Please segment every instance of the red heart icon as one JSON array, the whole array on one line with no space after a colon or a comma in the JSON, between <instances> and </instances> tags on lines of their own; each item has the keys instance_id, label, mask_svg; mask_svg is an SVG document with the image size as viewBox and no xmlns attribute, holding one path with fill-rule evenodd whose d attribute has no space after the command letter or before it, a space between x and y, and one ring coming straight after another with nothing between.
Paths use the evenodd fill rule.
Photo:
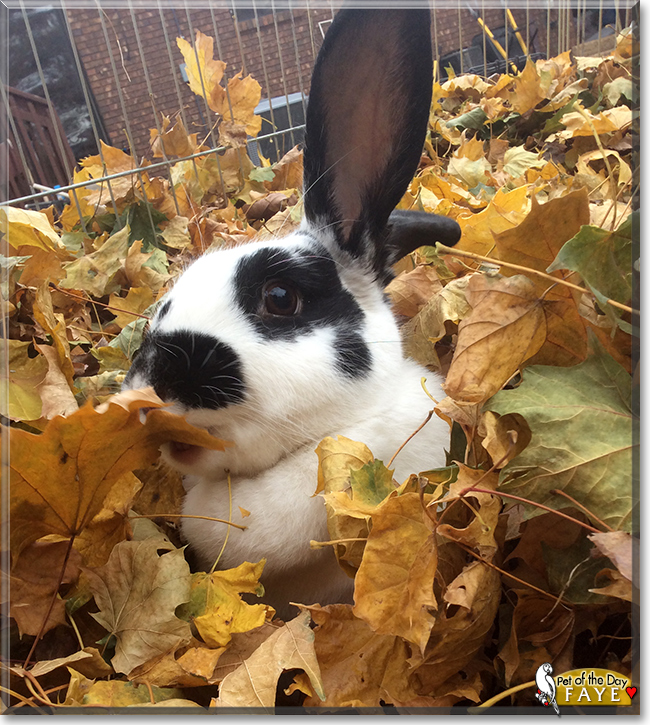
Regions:
<instances>
[{"instance_id":1,"label":"red heart icon","mask_svg":"<svg viewBox=\"0 0 650 725\"><path fill-rule=\"evenodd\" d=\"M637 688L635 687L628 687L627 686L626 691L628 695L631 699L633 698L637 691Z\"/></svg>"}]
</instances>

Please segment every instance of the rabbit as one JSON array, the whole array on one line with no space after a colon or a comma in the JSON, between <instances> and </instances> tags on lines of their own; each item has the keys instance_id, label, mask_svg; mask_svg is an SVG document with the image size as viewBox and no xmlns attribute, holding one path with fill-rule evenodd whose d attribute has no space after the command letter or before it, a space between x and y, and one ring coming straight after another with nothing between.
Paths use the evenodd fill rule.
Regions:
<instances>
[{"instance_id":1,"label":"rabbit","mask_svg":"<svg viewBox=\"0 0 650 725\"><path fill-rule=\"evenodd\" d=\"M161 302L125 382L125 388L151 387L191 423L235 444L221 452L172 443L163 447L163 457L185 476L184 514L229 519L248 527L244 532L232 528L218 564L221 569L267 558L262 577L266 601L283 619L291 615L290 601L306 604L352 601L353 581L338 565L332 547L310 549L310 540L328 540L323 498L315 495L318 465L315 448L324 437L341 435L366 444L377 458L387 462L423 422L433 405L420 384L424 376L433 397L441 397L439 376L403 356L399 327L384 292L394 262L423 244L456 244L461 232L454 220L421 212L394 211L419 165L427 127L432 86L432 60L429 10L342 10L335 16L315 63L307 111L304 157L304 218L298 230L285 238L252 243L205 254L190 265ZM444 449L449 440L449 427L435 415L394 458L395 477L400 482L414 472L446 464ZM202 566L209 570L223 547L227 525L199 518L184 518L181 532ZM226 472L231 478L231 507ZM240 507L251 514L242 519Z\"/></svg>"}]
</instances>

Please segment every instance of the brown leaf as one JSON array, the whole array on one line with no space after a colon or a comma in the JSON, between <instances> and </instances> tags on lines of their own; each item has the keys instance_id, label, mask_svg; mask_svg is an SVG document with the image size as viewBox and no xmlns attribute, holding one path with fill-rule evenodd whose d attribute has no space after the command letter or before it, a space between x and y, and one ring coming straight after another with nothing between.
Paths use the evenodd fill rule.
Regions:
<instances>
[{"instance_id":1,"label":"brown leaf","mask_svg":"<svg viewBox=\"0 0 650 725\"><path fill-rule=\"evenodd\" d=\"M609 596L631 602L635 600L635 594L632 582L617 570L606 568L597 574L596 579L601 586L589 589L589 592ZM603 587L602 577L609 581ZM638 601L638 589L636 593Z\"/></svg>"},{"instance_id":2,"label":"brown leaf","mask_svg":"<svg viewBox=\"0 0 650 725\"><path fill-rule=\"evenodd\" d=\"M539 103L547 97L542 85L542 80L534 62L528 57L525 68L502 90L495 91L496 86L487 91L485 95L488 99L496 95L509 102L511 108L515 113L524 114L534 108Z\"/></svg>"},{"instance_id":3,"label":"brown leaf","mask_svg":"<svg viewBox=\"0 0 650 725\"><path fill-rule=\"evenodd\" d=\"M185 493L182 476L179 472L172 468L161 459L148 468L136 470L136 475L143 485L133 502L132 507L138 514L151 516L169 514L180 514Z\"/></svg>"},{"instance_id":4,"label":"brown leaf","mask_svg":"<svg viewBox=\"0 0 650 725\"><path fill-rule=\"evenodd\" d=\"M212 702L215 707L274 707L277 680L283 670L302 669L309 677L312 686L321 699L325 699L319 666L314 649L314 634L309 626L310 617L305 611L276 631L236 670L225 677L221 683L219 690L219 697Z\"/></svg>"},{"instance_id":5,"label":"brown leaf","mask_svg":"<svg viewBox=\"0 0 650 725\"><path fill-rule=\"evenodd\" d=\"M244 146L247 136L255 136L259 133L262 123L262 116L255 114L255 108L259 105L261 98L261 86L250 74L243 78L243 71L229 79L227 86L227 94L224 90L219 94L216 88L213 97L214 105L210 107L223 117L226 125L237 126L241 127L244 133Z\"/></svg>"},{"instance_id":6,"label":"brown leaf","mask_svg":"<svg viewBox=\"0 0 650 725\"><path fill-rule=\"evenodd\" d=\"M150 306L153 304L154 299L152 290L148 287L131 287L126 297L121 297L116 294L112 294L109 299L109 309L116 316L115 323L122 329L132 322L136 321L141 314ZM137 314L128 314L132 312Z\"/></svg>"},{"instance_id":7,"label":"brown leaf","mask_svg":"<svg viewBox=\"0 0 650 725\"><path fill-rule=\"evenodd\" d=\"M424 657L413 658L412 663L416 667L415 674L421 683L417 690L422 694L434 693L453 675L461 670L473 660L484 644L486 637L492 628L501 597L501 581L498 572L483 563L476 561L467 565L449 585L444 595L447 606L441 606ZM459 606L449 607L455 601L462 602Z\"/></svg>"},{"instance_id":8,"label":"brown leaf","mask_svg":"<svg viewBox=\"0 0 650 725\"><path fill-rule=\"evenodd\" d=\"M497 550L497 542L495 538L496 529L502 506L500 496L471 491L466 494L463 500L471 503L471 510L477 512L469 523L465 521L455 526L448 523L440 523L437 529L437 533L446 538L458 541L478 551L484 559L491 562ZM496 490L498 482L498 474L494 472L488 472L478 469L472 469L459 462L459 471L457 480L450 484L448 493L444 500L457 498L461 492L473 485L485 489ZM448 589L444 598L451 601ZM462 510L459 502L455 508ZM457 599L454 604L462 604Z\"/></svg>"},{"instance_id":9,"label":"brown leaf","mask_svg":"<svg viewBox=\"0 0 650 725\"><path fill-rule=\"evenodd\" d=\"M20 275L20 284L29 287L38 287L46 280L57 283L66 275L61 263L72 260L72 255L65 250L46 250L27 245L18 249L18 256L29 255Z\"/></svg>"},{"instance_id":10,"label":"brown leaf","mask_svg":"<svg viewBox=\"0 0 650 725\"><path fill-rule=\"evenodd\" d=\"M226 648L211 649L201 645L197 640L193 640L187 648L181 648L175 652L170 652L157 659L144 663L130 672L129 677L131 681L159 687L201 687L209 683L212 678L217 663Z\"/></svg>"},{"instance_id":11,"label":"brown leaf","mask_svg":"<svg viewBox=\"0 0 650 725\"><path fill-rule=\"evenodd\" d=\"M431 612L436 610L438 605L433 593L433 583L437 562L435 541L427 525L418 493L407 493L401 496L387 499L372 516L372 525L361 564L355 580L355 596L354 614L364 620L377 634L388 634L402 637L423 650L435 621Z\"/></svg>"},{"instance_id":12,"label":"brown leaf","mask_svg":"<svg viewBox=\"0 0 650 725\"><path fill-rule=\"evenodd\" d=\"M66 657L62 657L51 660L42 660L37 663L29 670L29 674L36 678L41 677L61 667L68 666L74 667L81 661L89 660L93 658L92 653L82 650ZM20 677L25 677L27 671L18 665L10 668L12 673L16 674ZM111 667L108 671L112 672Z\"/></svg>"},{"instance_id":13,"label":"brown leaf","mask_svg":"<svg viewBox=\"0 0 650 725\"><path fill-rule=\"evenodd\" d=\"M303 178L303 154L299 147L297 145L289 151L276 163L271 167L275 175L272 181L268 182L264 182L264 186L270 191L280 191L288 189L301 189Z\"/></svg>"},{"instance_id":14,"label":"brown leaf","mask_svg":"<svg viewBox=\"0 0 650 725\"><path fill-rule=\"evenodd\" d=\"M524 219L529 207L529 187L522 186L509 192L502 188L498 190L486 208L478 213L462 214L456 217L462 231L461 239L457 245L459 249L488 256L495 246L495 240L493 235L515 227Z\"/></svg>"},{"instance_id":15,"label":"brown leaf","mask_svg":"<svg viewBox=\"0 0 650 725\"><path fill-rule=\"evenodd\" d=\"M193 428L181 418L157 409L149 411L144 424L140 420L140 408L153 406L149 400L133 400L127 410L117 405L108 405L106 413L98 413L88 404L66 418L58 417L50 421L40 436L13 428L11 436L11 480L10 529L12 554L15 558L25 546L43 536L52 533L67 537L79 534L102 508L105 496L120 476L155 461L161 444L173 440L223 450L224 444L204 431Z\"/></svg>"},{"instance_id":16,"label":"brown leaf","mask_svg":"<svg viewBox=\"0 0 650 725\"><path fill-rule=\"evenodd\" d=\"M510 414L499 416L487 410L482 416L478 435L484 436L480 443L488 452L495 466L499 469L504 467L527 446L531 439L531 432L524 418L518 414Z\"/></svg>"},{"instance_id":17,"label":"brown leaf","mask_svg":"<svg viewBox=\"0 0 650 725\"><path fill-rule=\"evenodd\" d=\"M405 341L405 353L427 367L441 368L435 347L435 343L447 334L446 321L457 323L471 313L471 309L466 298L466 290L472 275L468 275L459 279L452 280L429 299L414 317L405 324L402 331Z\"/></svg>"},{"instance_id":18,"label":"brown leaf","mask_svg":"<svg viewBox=\"0 0 650 725\"><path fill-rule=\"evenodd\" d=\"M64 316L54 312L53 304L48 281L44 281L37 291L33 309L35 319L41 326L45 332L51 335L58 357L60 368L67 380L70 388L73 388L73 367L71 359L70 347L66 332L66 322Z\"/></svg>"},{"instance_id":19,"label":"brown leaf","mask_svg":"<svg viewBox=\"0 0 650 725\"><path fill-rule=\"evenodd\" d=\"M261 645L265 641L281 627L282 623L276 620L268 622L257 628L243 633L233 633L229 646L220 657L210 680L210 684L218 684L230 673L239 668Z\"/></svg>"},{"instance_id":20,"label":"brown leaf","mask_svg":"<svg viewBox=\"0 0 650 725\"><path fill-rule=\"evenodd\" d=\"M90 656L73 661L69 665L70 668L89 678L96 678L107 677L115 674L113 668L103 658L98 649L91 647L86 647L80 651Z\"/></svg>"},{"instance_id":21,"label":"brown leaf","mask_svg":"<svg viewBox=\"0 0 650 725\"><path fill-rule=\"evenodd\" d=\"M622 531L614 531L594 534L590 534L588 537L598 548L607 557L614 563L621 574L630 581L633 579L633 549L636 549L637 557L639 553L638 547L639 547L638 539Z\"/></svg>"},{"instance_id":22,"label":"brown leaf","mask_svg":"<svg viewBox=\"0 0 650 725\"><path fill-rule=\"evenodd\" d=\"M44 379L37 387L42 403L41 416L49 420L57 416L67 416L79 408L66 376L61 369L59 355L54 347L47 345L35 345L36 349L47 359L48 371Z\"/></svg>"},{"instance_id":23,"label":"brown leaf","mask_svg":"<svg viewBox=\"0 0 650 725\"><path fill-rule=\"evenodd\" d=\"M546 576L546 564L543 554L543 548L546 544L556 549L568 549L575 545L583 532L579 525L550 513L543 513L526 522L516 547L507 557L505 561L519 560L526 565L524 569L513 571L517 576L543 588L547 587Z\"/></svg>"},{"instance_id":24,"label":"brown leaf","mask_svg":"<svg viewBox=\"0 0 650 725\"><path fill-rule=\"evenodd\" d=\"M445 397L434 408L436 415L447 422L451 427L452 421L457 422L466 430L471 431L477 428L480 417L480 405L475 403L467 403L460 401L456 401L450 397Z\"/></svg>"},{"instance_id":25,"label":"brown leaf","mask_svg":"<svg viewBox=\"0 0 650 725\"><path fill-rule=\"evenodd\" d=\"M385 290L390 297L394 311L398 314L411 318L417 314L434 294L442 290L442 286L434 268L424 265L419 265L415 269L401 274L392 281Z\"/></svg>"},{"instance_id":26,"label":"brown leaf","mask_svg":"<svg viewBox=\"0 0 650 725\"><path fill-rule=\"evenodd\" d=\"M486 275L474 275L468 284L467 296L473 312L460 323L457 345L444 387L446 393L456 400L476 403L485 401L497 392L510 379L523 363L538 351L544 342L546 335L545 317L532 282L521 274L511 277L494 278Z\"/></svg>"},{"instance_id":27,"label":"brown leaf","mask_svg":"<svg viewBox=\"0 0 650 725\"><path fill-rule=\"evenodd\" d=\"M190 641L190 625L174 616L176 608L189 600L191 576L181 550L165 551L160 557L157 551L167 549L158 539L147 539L143 541L124 541L115 546L106 565L100 568L86 570L99 612L92 615L103 627L118 638L112 664L116 671L128 674L147 661L171 651Z\"/></svg>"},{"instance_id":28,"label":"brown leaf","mask_svg":"<svg viewBox=\"0 0 650 725\"><path fill-rule=\"evenodd\" d=\"M21 634L35 636L39 634L53 597L59 589L60 584L67 584L76 580L79 574L80 556L75 550L70 553L62 576L62 569L68 545L67 541L57 542L35 542L23 550L17 559L10 576L10 616L14 618ZM66 624L65 601L57 597L42 633L47 632L60 624Z\"/></svg>"},{"instance_id":29,"label":"brown leaf","mask_svg":"<svg viewBox=\"0 0 650 725\"><path fill-rule=\"evenodd\" d=\"M180 117L176 119L172 126L169 117L163 115L162 120L162 134L156 129L150 129L150 141L154 157L157 158L165 156L175 156L182 157L191 155L205 148L197 143L197 134L188 134Z\"/></svg>"},{"instance_id":30,"label":"brown leaf","mask_svg":"<svg viewBox=\"0 0 650 725\"><path fill-rule=\"evenodd\" d=\"M81 553L85 567L99 567L107 562L111 552L116 544L131 536L131 527L127 517L135 496L142 487L141 481L131 473L126 473L118 479L109 491L105 498L101 509L75 539L74 543L75 549Z\"/></svg>"},{"instance_id":31,"label":"brown leaf","mask_svg":"<svg viewBox=\"0 0 650 725\"><path fill-rule=\"evenodd\" d=\"M205 98L210 108L215 111L217 110L215 104L224 92L220 84L227 64L220 60L214 60L213 55L214 39L197 30L194 46L182 38L177 38L177 44L184 58L190 89L196 94Z\"/></svg>"},{"instance_id":32,"label":"brown leaf","mask_svg":"<svg viewBox=\"0 0 650 725\"><path fill-rule=\"evenodd\" d=\"M149 287L155 295L163 286L170 279L170 275L158 272L150 267L146 266L146 262L151 258L152 253L144 253L141 251L142 247L142 241L136 240L130 247L124 261L124 272L128 279L130 286L138 288Z\"/></svg>"},{"instance_id":33,"label":"brown leaf","mask_svg":"<svg viewBox=\"0 0 650 725\"><path fill-rule=\"evenodd\" d=\"M377 707L382 702L406 701L415 697L416 693L409 681L408 666L409 648L405 641L398 637L378 634L371 629L365 621L354 616L351 606L338 604L325 607L315 606L308 608L317 626L315 630L315 648L323 679L323 688L327 698L321 703L317 697L307 698L305 706L356 707Z\"/></svg>"},{"instance_id":34,"label":"brown leaf","mask_svg":"<svg viewBox=\"0 0 650 725\"><path fill-rule=\"evenodd\" d=\"M494 235L496 246L496 256L502 260L545 272L565 242L577 234L581 226L589 223L589 207L586 189L580 189L541 205L532 197L531 211L521 223L512 228ZM572 365L585 359L587 352L587 338L585 324L578 311L574 293L565 287L558 285L550 289L549 281L532 275L530 277L539 297L544 297L543 308L546 316L547 338L541 349L529 360L528 364ZM502 275L511 276L518 272L502 268ZM562 276L558 271L553 276Z\"/></svg>"},{"instance_id":35,"label":"brown leaf","mask_svg":"<svg viewBox=\"0 0 650 725\"><path fill-rule=\"evenodd\" d=\"M246 218L252 222L269 219L279 212L286 208L288 202L288 198L284 193L278 192L274 192L258 199L245 208Z\"/></svg>"},{"instance_id":36,"label":"brown leaf","mask_svg":"<svg viewBox=\"0 0 650 725\"><path fill-rule=\"evenodd\" d=\"M543 662L554 662L572 637L575 620L575 612L562 605L556 606L554 601L530 590L511 590L517 597L517 603L512 616L512 622L509 637L497 656L505 665L505 682L508 687L533 679L536 671Z\"/></svg>"},{"instance_id":37,"label":"brown leaf","mask_svg":"<svg viewBox=\"0 0 650 725\"><path fill-rule=\"evenodd\" d=\"M523 221L513 228L495 234L496 248L496 256L501 259L541 271L545 271L557 255L564 243L577 234L581 226L589 223L589 205L586 191L582 189L550 201L545 204L539 204L533 195L531 199L532 206L530 212ZM534 277L530 278L541 293L548 286L547 281ZM509 276L520 273L504 269L502 273Z\"/></svg>"},{"instance_id":38,"label":"brown leaf","mask_svg":"<svg viewBox=\"0 0 650 725\"><path fill-rule=\"evenodd\" d=\"M64 265L66 276L60 283L60 287L67 289L83 290L97 297L101 297L108 293L114 292L119 286L115 277L117 273L125 263L125 259L129 253L129 240L130 228L126 223L123 228L111 236L96 250Z\"/></svg>"}]
</instances>

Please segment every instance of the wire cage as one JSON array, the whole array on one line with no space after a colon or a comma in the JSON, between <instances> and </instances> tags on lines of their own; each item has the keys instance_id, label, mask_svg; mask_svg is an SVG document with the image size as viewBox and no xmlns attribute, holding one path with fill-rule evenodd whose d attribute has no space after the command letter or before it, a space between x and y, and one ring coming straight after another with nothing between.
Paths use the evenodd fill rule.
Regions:
<instances>
[{"instance_id":1,"label":"wire cage","mask_svg":"<svg viewBox=\"0 0 650 725\"><path fill-rule=\"evenodd\" d=\"M112 183L125 176L136 182L145 169L169 176L172 160L161 146L152 154L151 139L161 135L168 118L179 118L188 133L195 133L219 164L219 125L206 100L190 91L185 61L176 39L193 40L198 32L212 38L214 58L225 63L223 85L239 73L252 75L262 86L255 112L262 119L259 133L246 144L249 158L260 166L261 156L274 162L301 141L312 66L325 33L341 2L256 0L184 3L134 0L85 2L61 0L54 2L8 2L3 14L9 56L1 86L0 161L4 171L0 202L37 209L68 202L68 190L75 204L79 204L76 190L106 182L107 193L113 197ZM616 0L561 2L488 2L484 0L432 2L432 33L437 79L468 72L484 76L523 69L527 59L548 58L568 50L584 55L602 54L611 50L617 32L632 22L632 4ZM121 149L138 161L135 167L72 183L75 165L84 157L103 153L103 143ZM192 161L192 153L173 157L173 162ZM147 192L139 179L144 201L148 205Z\"/></svg>"}]
</instances>

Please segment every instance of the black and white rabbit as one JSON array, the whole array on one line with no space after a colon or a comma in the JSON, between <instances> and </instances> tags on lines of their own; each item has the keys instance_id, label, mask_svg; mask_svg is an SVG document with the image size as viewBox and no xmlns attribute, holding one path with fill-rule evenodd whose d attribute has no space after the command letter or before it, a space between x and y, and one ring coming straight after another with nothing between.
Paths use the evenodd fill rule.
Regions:
<instances>
[{"instance_id":1,"label":"black and white rabbit","mask_svg":"<svg viewBox=\"0 0 650 725\"><path fill-rule=\"evenodd\" d=\"M326 36L314 70L308 106L304 160L304 220L299 230L285 238L241 246L203 255L182 274L157 311L124 386L131 388L150 386L190 422L236 444L224 452L170 445L163 452L168 461L187 476L184 513L227 519L230 508L226 469L231 473L233 519L247 526L246 532L232 529L219 566L225 568L267 557L263 578L268 600L284 617L291 613L288 602L327 603L350 600L353 582L338 566L332 549L311 550L309 540L328 540L323 499L314 496L318 459L314 450L323 437L339 435L366 443L376 457L386 462L420 425L433 405L420 386L424 376L434 397L439 391L439 377L403 356L399 330L382 288L391 277L391 264L422 244L455 243L461 234L456 222L433 214L393 212L418 166L427 128L432 85L430 18L428 10L343 10L338 13ZM435 417L394 458L395 478L444 464L444 448L449 439L448 426ZM222 548L227 526L212 521L188 518L182 522L182 532L204 567L210 568ZM251 513L240 520L239 506Z\"/></svg>"}]
</instances>

